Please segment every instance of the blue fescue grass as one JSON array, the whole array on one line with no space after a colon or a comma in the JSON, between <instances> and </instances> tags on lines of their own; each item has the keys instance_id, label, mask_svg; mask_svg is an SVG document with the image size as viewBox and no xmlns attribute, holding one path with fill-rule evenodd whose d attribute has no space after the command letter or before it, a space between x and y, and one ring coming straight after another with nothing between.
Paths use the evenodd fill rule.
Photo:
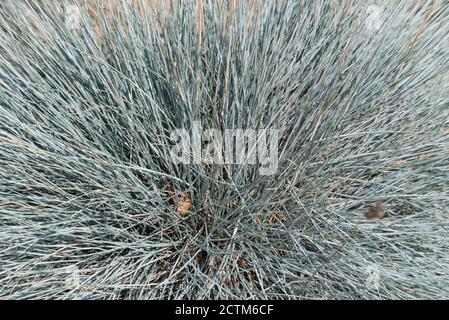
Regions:
<instances>
[{"instance_id":1,"label":"blue fescue grass","mask_svg":"<svg viewBox=\"0 0 449 320\"><path fill-rule=\"evenodd\" d=\"M448 206L449 202L449 113L448 82L449 4L445 1L261 1L190 1L168 4L142 0L106 6L77 0L82 17L79 30L68 29L64 15L68 2L27 0L20 10L13 10L6 0L0 12L4 20L0 34L0 297L10 299L213 299L234 298L273 299L391 299L448 298L449 290ZM273 176L261 176L253 166L195 164L178 166L170 158L170 132L177 128L190 128L195 120L210 128L276 128L283 132L279 147L279 171ZM193 202L188 214L179 214L170 190L184 193ZM365 211L378 203L386 207L383 219L366 220ZM369 5L381 11L379 25L369 23ZM78 285L66 281L76 276Z\"/></svg>"}]
</instances>

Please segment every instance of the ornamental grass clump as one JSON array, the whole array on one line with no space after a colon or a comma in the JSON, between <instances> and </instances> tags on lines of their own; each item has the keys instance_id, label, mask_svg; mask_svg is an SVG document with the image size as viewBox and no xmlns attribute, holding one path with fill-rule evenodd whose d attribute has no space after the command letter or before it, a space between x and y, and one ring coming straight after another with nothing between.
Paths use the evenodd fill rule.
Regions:
<instances>
[{"instance_id":1,"label":"ornamental grass clump","mask_svg":"<svg viewBox=\"0 0 449 320\"><path fill-rule=\"evenodd\" d=\"M0 6L0 290L1 299L439 299L449 297L449 75L449 4L445 1L206 1L99 1L4 0ZM197 121L206 129L227 130L278 129L276 172L262 175L257 164L209 161L175 162L172 156L174 130L191 130Z\"/></svg>"}]
</instances>

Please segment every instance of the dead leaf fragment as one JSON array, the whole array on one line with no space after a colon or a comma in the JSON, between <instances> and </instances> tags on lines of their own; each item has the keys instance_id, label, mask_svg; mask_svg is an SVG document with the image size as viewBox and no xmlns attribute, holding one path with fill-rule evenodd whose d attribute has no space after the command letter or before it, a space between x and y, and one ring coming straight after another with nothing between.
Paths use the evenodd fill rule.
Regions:
<instances>
[{"instance_id":1,"label":"dead leaf fragment","mask_svg":"<svg viewBox=\"0 0 449 320\"><path fill-rule=\"evenodd\" d=\"M166 190L170 196L172 202L176 207L176 211L182 215L184 215L189 212L190 209L192 205L192 200L183 193L178 191L174 191L169 185L166 189Z\"/></svg>"},{"instance_id":2,"label":"dead leaf fragment","mask_svg":"<svg viewBox=\"0 0 449 320\"><path fill-rule=\"evenodd\" d=\"M385 205L381 203L379 203L369 208L365 213L365 217L369 220L380 219L384 217L385 215Z\"/></svg>"}]
</instances>

